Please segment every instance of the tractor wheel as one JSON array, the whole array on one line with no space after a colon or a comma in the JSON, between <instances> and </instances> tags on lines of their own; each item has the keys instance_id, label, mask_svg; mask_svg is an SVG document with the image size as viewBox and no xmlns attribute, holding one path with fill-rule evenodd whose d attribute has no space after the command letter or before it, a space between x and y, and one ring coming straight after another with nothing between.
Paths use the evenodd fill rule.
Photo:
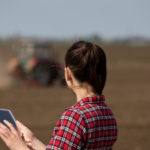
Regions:
<instances>
[{"instance_id":1,"label":"tractor wheel","mask_svg":"<svg viewBox=\"0 0 150 150\"><path fill-rule=\"evenodd\" d=\"M67 86L66 81L65 78L61 79L60 83L62 86L66 86L66 84Z\"/></svg>"},{"instance_id":2,"label":"tractor wheel","mask_svg":"<svg viewBox=\"0 0 150 150\"><path fill-rule=\"evenodd\" d=\"M40 83L38 84L44 85L48 85L52 84L51 71L49 65L42 64L38 64L32 71L33 80L37 81L38 82Z\"/></svg>"}]
</instances>

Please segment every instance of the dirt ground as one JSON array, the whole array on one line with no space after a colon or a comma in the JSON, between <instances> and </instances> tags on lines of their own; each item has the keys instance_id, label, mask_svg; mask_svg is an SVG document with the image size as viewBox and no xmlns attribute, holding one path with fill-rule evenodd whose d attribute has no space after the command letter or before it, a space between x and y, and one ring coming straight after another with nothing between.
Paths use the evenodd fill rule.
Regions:
<instances>
[{"instance_id":1,"label":"dirt ground","mask_svg":"<svg viewBox=\"0 0 150 150\"><path fill-rule=\"evenodd\" d=\"M107 82L106 86L104 90L104 94L106 98L106 102L112 109L116 117L118 125L119 134L117 142L114 146L114 150L148 150L150 143L150 46L137 46L139 47L131 46L103 46L106 52L108 63L108 75ZM0 108L6 108L11 109L16 119L21 121L30 128L34 132L36 136L46 144L49 142L54 127L61 114L65 108L71 106L76 102L75 97L67 88L68 87L63 87L56 83L55 85L48 87L26 87L18 86L10 84L11 80L6 77L6 70L7 62L12 54L9 50L11 47L4 45L0 47L0 83L1 87L0 92ZM68 46L56 45L55 47L55 51L58 60L62 63L65 50ZM0 150L6 150L8 149L0 139Z\"/></svg>"}]
</instances>

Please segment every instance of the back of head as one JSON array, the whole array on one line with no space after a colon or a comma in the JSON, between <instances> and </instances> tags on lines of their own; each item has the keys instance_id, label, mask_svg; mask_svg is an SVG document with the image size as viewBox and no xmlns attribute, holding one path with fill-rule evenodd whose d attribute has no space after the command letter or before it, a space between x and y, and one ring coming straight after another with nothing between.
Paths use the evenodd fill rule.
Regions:
<instances>
[{"instance_id":1,"label":"back of head","mask_svg":"<svg viewBox=\"0 0 150 150\"><path fill-rule=\"evenodd\" d=\"M84 41L80 41L75 43L68 49L68 50L65 57L65 61L66 67L69 67L72 72L74 76L78 81L82 83L86 83L90 84L93 88L93 92L97 93L98 94L102 94L102 91L104 87L106 79L106 56L102 48L101 49L98 45L88 42Z\"/></svg>"}]
</instances>

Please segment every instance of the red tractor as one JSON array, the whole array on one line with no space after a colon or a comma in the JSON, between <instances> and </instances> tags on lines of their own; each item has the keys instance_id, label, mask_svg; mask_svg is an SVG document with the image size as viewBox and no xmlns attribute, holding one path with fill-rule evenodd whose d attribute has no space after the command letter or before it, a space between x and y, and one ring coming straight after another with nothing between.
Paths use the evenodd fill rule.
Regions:
<instances>
[{"instance_id":1,"label":"red tractor","mask_svg":"<svg viewBox=\"0 0 150 150\"><path fill-rule=\"evenodd\" d=\"M65 81L64 76L63 69L60 64L55 62L53 58L52 60L51 46L47 43L42 43L44 42L40 43L27 43L22 46L17 52L18 55L17 58L13 58L10 62L9 68L11 69L11 74L16 78L26 82L27 83L36 83L36 84L45 86L46 85L52 85L55 80L58 79L59 79L61 84L64 85L65 85Z\"/></svg>"}]
</instances>

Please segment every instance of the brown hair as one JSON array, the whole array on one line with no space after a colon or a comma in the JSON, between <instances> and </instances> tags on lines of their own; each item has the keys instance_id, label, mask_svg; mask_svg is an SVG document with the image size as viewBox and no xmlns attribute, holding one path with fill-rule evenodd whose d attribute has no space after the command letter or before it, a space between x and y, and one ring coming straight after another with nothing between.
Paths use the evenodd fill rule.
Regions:
<instances>
[{"instance_id":1,"label":"brown hair","mask_svg":"<svg viewBox=\"0 0 150 150\"><path fill-rule=\"evenodd\" d=\"M66 67L69 67L76 79L82 83L85 82L90 84L93 88L94 92L98 94L102 94L102 91L104 87L106 79L106 73L107 75L106 68L106 56L102 48L95 44L89 42L83 41L79 41L75 43L68 49L68 50L65 57L65 63Z\"/></svg>"}]
</instances>

